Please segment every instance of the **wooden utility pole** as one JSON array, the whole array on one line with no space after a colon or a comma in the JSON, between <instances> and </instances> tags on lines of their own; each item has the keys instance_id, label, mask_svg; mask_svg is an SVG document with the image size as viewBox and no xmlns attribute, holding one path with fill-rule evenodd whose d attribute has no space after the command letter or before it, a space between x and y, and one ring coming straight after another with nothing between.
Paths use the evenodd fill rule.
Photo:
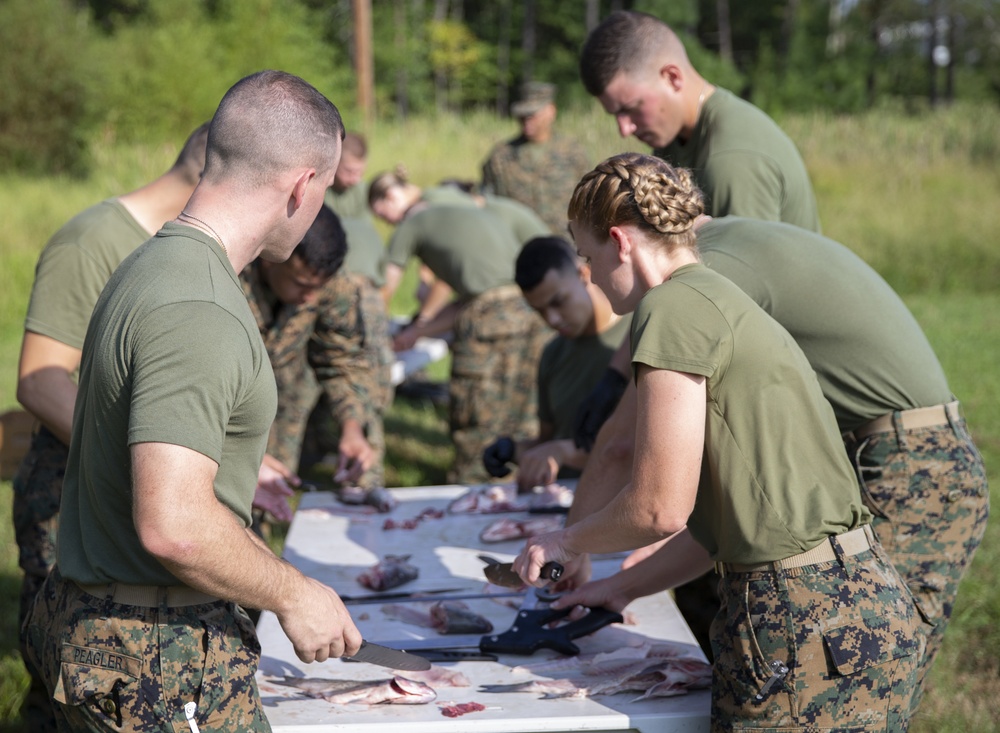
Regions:
<instances>
[{"instance_id":1,"label":"wooden utility pole","mask_svg":"<svg viewBox=\"0 0 1000 733\"><path fill-rule=\"evenodd\" d=\"M370 129L374 119L374 84L371 5L370 0L353 0L355 35L355 68L357 76L357 103L363 119L366 133L370 133Z\"/></svg>"}]
</instances>

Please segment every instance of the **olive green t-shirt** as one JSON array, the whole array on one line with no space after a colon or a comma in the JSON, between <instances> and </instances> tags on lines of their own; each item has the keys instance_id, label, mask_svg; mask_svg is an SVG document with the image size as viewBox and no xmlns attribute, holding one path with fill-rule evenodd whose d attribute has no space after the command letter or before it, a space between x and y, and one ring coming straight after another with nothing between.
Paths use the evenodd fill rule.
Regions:
<instances>
[{"instance_id":1,"label":"olive green t-shirt","mask_svg":"<svg viewBox=\"0 0 1000 733\"><path fill-rule=\"evenodd\" d=\"M941 404L952 398L942 367L922 330L901 299L875 270L842 244L803 229L776 222L766 222L736 217L726 217L709 221L697 230L698 246L705 264L734 282L792 335L816 372L821 388L832 406L841 432L846 432L889 412Z\"/></svg>"},{"instance_id":2,"label":"olive green t-shirt","mask_svg":"<svg viewBox=\"0 0 1000 733\"><path fill-rule=\"evenodd\" d=\"M545 346L539 362L538 373L538 416L540 421L554 425L554 439L567 439L573 437L575 421L580 403L590 393L607 369L612 356L628 334L632 315L626 315L600 334L570 338L558 335Z\"/></svg>"},{"instance_id":3,"label":"olive green t-shirt","mask_svg":"<svg viewBox=\"0 0 1000 733\"><path fill-rule=\"evenodd\" d=\"M25 323L25 330L46 336L76 349L82 348L92 311L106 283L120 262L150 236L117 199L109 199L88 208L71 219L52 236L39 256Z\"/></svg>"},{"instance_id":4,"label":"olive green t-shirt","mask_svg":"<svg viewBox=\"0 0 1000 733\"><path fill-rule=\"evenodd\" d=\"M383 239L376 228L368 204L368 184L360 183L340 193L335 192L332 188L326 189L325 202L338 216L346 234L348 247L343 266L346 271L363 275L378 287L385 281L381 263L385 247Z\"/></svg>"},{"instance_id":5,"label":"olive green t-shirt","mask_svg":"<svg viewBox=\"0 0 1000 733\"><path fill-rule=\"evenodd\" d=\"M404 268L411 255L417 256L438 277L448 284L460 298L474 297L493 287L514 283L514 264L520 248L520 243L508 224L490 211L473 206L438 205L434 204L408 216L399 224L391 237L385 261Z\"/></svg>"},{"instance_id":6,"label":"olive green t-shirt","mask_svg":"<svg viewBox=\"0 0 1000 733\"><path fill-rule=\"evenodd\" d=\"M794 143L764 111L724 89L718 88L705 102L689 141L676 140L666 147L654 150L654 154L675 166L691 169L696 182L706 197L706 212L714 216L736 215L757 219L786 222L814 231L821 231L816 201L806 167Z\"/></svg>"},{"instance_id":7,"label":"olive green t-shirt","mask_svg":"<svg viewBox=\"0 0 1000 733\"><path fill-rule=\"evenodd\" d=\"M775 561L813 548L825 538L855 528L871 519L862 503L857 479L846 455L831 408L823 396L813 370L790 334L731 282L699 263L678 268L668 281L646 292L632 318L632 363L706 376L707 408L701 485L687 526L715 561L749 563Z\"/></svg>"},{"instance_id":8,"label":"olive green t-shirt","mask_svg":"<svg viewBox=\"0 0 1000 733\"><path fill-rule=\"evenodd\" d=\"M247 527L257 476L278 398L268 357L236 274L216 242L195 229L168 222L158 234L122 262L97 303L84 346L71 444L63 492L57 548L61 574L80 583L178 584L178 580L142 547L133 523L130 445L157 442L182 446L207 456L219 465L214 484L216 496Z\"/></svg>"},{"instance_id":9,"label":"olive green t-shirt","mask_svg":"<svg viewBox=\"0 0 1000 733\"><path fill-rule=\"evenodd\" d=\"M552 236L549 227L531 208L513 199L492 195L484 195L485 208L495 213L509 225L522 245L531 239L543 236Z\"/></svg>"}]
</instances>

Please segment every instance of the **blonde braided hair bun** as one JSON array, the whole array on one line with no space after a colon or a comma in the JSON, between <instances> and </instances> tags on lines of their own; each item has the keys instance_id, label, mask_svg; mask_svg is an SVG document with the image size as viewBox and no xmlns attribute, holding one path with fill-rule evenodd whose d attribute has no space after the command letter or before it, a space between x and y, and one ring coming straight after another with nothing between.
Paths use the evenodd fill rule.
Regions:
<instances>
[{"instance_id":1,"label":"blonde braided hair bun","mask_svg":"<svg viewBox=\"0 0 1000 733\"><path fill-rule=\"evenodd\" d=\"M661 159L636 153L623 153L605 160L584 176L576 187L568 209L568 218L591 228L595 231L606 233L611 227L630 224L665 235L667 247L695 247L694 222L704 211L704 199L688 170L673 167Z\"/></svg>"}]
</instances>

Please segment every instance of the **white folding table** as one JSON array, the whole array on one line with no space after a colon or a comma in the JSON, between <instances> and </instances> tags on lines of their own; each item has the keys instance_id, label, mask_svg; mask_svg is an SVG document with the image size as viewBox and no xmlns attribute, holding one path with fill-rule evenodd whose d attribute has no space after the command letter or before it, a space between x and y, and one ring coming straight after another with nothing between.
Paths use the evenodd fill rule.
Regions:
<instances>
[{"instance_id":1,"label":"white folding table","mask_svg":"<svg viewBox=\"0 0 1000 733\"><path fill-rule=\"evenodd\" d=\"M463 661L444 665L462 673L472 682L469 687L437 687L438 700L425 705L340 705L301 696L297 689L274 684L275 677L294 676L366 680L388 679L393 671L378 666L335 659L308 665L299 661L273 614L264 611L257 627L263 652L257 678L268 718L275 733L315 733L346 730L365 733L413 733L461 732L476 733L540 733L544 731L638 731L642 733L707 732L709 728L709 691L699 689L682 696L635 701L636 692L576 699L541 699L538 693L489 693L478 691L481 684L503 684L565 676L558 671L530 673L512 668L560 656L546 649L531 656L501 655L497 661ZM390 514L364 514L358 508L341 506L330 492L304 494L287 536L283 557L304 573L333 587L342 595L356 596L368 593L355 578L387 554L408 555L420 571L419 578L397 589L417 592L451 587L480 593L484 588L483 563L476 556L483 551L503 561L513 560L524 540L485 544L478 539L484 526L500 517L527 518L525 513L457 515L423 519L415 529L382 529L386 519L405 520L428 508L442 509L468 489L465 485L391 489L399 504ZM584 654L614 650L631 645L666 640L698 647L668 592L635 601L628 609L636 624L608 626L575 642ZM373 642L439 637L445 645L449 636L386 617L378 603L348 606L365 639ZM492 621L495 633L508 630L518 610L491 598L474 598L464 602ZM478 702L487 709L453 718L443 716L443 704ZM620 564L620 558L608 558L594 561L594 576L609 576ZM516 605L520 598L506 599Z\"/></svg>"}]
</instances>

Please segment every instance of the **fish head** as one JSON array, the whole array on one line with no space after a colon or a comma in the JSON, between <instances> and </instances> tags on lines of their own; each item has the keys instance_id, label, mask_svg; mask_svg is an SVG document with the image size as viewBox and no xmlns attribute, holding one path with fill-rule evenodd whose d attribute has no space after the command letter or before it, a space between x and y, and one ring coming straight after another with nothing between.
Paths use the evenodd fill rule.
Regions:
<instances>
[{"instance_id":1,"label":"fish head","mask_svg":"<svg viewBox=\"0 0 1000 733\"><path fill-rule=\"evenodd\" d=\"M390 701L394 704L426 704L436 699L437 695L434 689L425 683L396 675L391 681L391 686L395 692L399 693L401 697Z\"/></svg>"}]
</instances>

